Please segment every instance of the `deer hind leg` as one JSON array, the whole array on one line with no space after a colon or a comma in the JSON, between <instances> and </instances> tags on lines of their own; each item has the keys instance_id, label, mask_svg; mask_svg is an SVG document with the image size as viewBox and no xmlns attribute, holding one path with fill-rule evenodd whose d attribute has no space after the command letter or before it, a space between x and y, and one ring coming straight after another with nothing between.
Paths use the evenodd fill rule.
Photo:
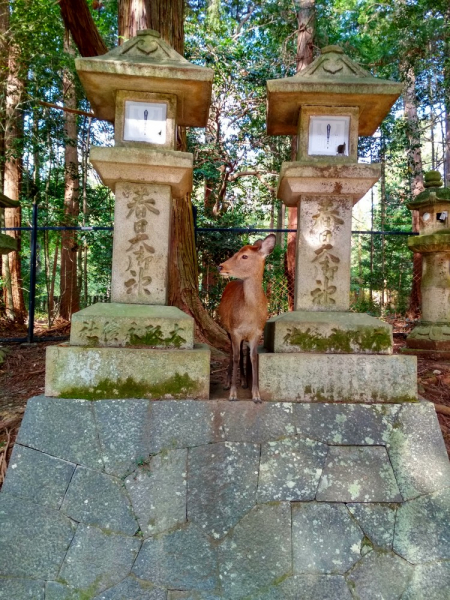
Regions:
<instances>
[{"instance_id":1,"label":"deer hind leg","mask_svg":"<svg viewBox=\"0 0 450 600\"><path fill-rule=\"evenodd\" d=\"M232 366L231 385L229 397L229 401L233 401L237 400L237 388L236 384L237 378L237 373L239 364L240 354L241 339L239 336L231 335L232 347Z\"/></svg>"},{"instance_id":2,"label":"deer hind leg","mask_svg":"<svg viewBox=\"0 0 450 600\"><path fill-rule=\"evenodd\" d=\"M246 353L245 350L245 343L242 339L240 346L240 359L239 363L240 369L240 377L241 387L245 389L249 387L248 374L248 360L244 370L244 353L248 359L248 348Z\"/></svg>"},{"instance_id":3,"label":"deer hind leg","mask_svg":"<svg viewBox=\"0 0 450 600\"><path fill-rule=\"evenodd\" d=\"M257 348L260 336L258 333L258 336L253 338L249 341L250 353L251 368L252 374L252 400L256 403L261 403L261 400L259 390L258 364Z\"/></svg>"}]
</instances>

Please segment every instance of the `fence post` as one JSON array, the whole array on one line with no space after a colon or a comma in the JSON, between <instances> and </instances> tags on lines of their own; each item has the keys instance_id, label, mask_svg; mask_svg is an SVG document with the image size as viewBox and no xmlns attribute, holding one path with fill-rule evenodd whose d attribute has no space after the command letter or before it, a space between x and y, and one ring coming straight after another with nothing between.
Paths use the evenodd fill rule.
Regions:
<instances>
[{"instance_id":1,"label":"fence post","mask_svg":"<svg viewBox=\"0 0 450 600\"><path fill-rule=\"evenodd\" d=\"M35 305L36 277L37 240L38 205L37 204L37 200L35 199L32 206L32 216L31 239L30 244L31 248L30 265L30 281L29 300L28 323L28 334L27 339L28 343L33 343L34 337L34 327Z\"/></svg>"}]
</instances>

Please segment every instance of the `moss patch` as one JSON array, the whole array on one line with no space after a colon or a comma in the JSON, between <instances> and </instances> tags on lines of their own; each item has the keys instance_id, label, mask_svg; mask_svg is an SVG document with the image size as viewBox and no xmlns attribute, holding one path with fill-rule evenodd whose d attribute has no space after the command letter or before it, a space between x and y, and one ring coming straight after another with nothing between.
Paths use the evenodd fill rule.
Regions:
<instances>
[{"instance_id":1,"label":"moss patch","mask_svg":"<svg viewBox=\"0 0 450 600\"><path fill-rule=\"evenodd\" d=\"M390 332L384 328L377 328L371 329L367 328L350 330L346 331L334 328L329 336L322 336L321 334L312 332L310 327L305 332L293 326L293 329L288 329L284 339L284 343L297 346L306 352L327 352L350 353L357 351L371 352L375 353L391 349L391 339Z\"/></svg>"},{"instance_id":2,"label":"moss patch","mask_svg":"<svg viewBox=\"0 0 450 600\"><path fill-rule=\"evenodd\" d=\"M61 392L60 398L77 398L91 400L109 399L118 398L150 398L154 399L167 397L174 398L184 398L197 392L199 388L199 384L186 373L182 374L176 373L176 374L160 382L153 384L138 382L129 377L124 381L101 380L96 387L80 386L75 386Z\"/></svg>"}]
</instances>

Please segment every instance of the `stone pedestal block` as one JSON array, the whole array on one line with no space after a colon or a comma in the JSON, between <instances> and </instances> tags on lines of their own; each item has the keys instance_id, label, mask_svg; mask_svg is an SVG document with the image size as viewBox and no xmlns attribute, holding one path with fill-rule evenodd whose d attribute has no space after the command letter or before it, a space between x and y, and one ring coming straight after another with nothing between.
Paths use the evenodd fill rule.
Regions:
<instances>
[{"instance_id":1,"label":"stone pedestal block","mask_svg":"<svg viewBox=\"0 0 450 600\"><path fill-rule=\"evenodd\" d=\"M115 231L113 245L113 261L111 294L113 302L120 302L144 304L167 304L169 246L170 242L170 224L172 208L172 198L170 185L117 183L116 188L115 219Z\"/></svg>"},{"instance_id":2,"label":"stone pedestal block","mask_svg":"<svg viewBox=\"0 0 450 600\"><path fill-rule=\"evenodd\" d=\"M175 350L117 348L93 348L60 345L48 347L46 357L46 378L45 389L46 395L67 398L79 398L93 400L107 398L196 398L207 399L209 395L209 378L210 348L205 345L197 345L191 350Z\"/></svg>"},{"instance_id":3,"label":"stone pedestal block","mask_svg":"<svg viewBox=\"0 0 450 600\"><path fill-rule=\"evenodd\" d=\"M315 311L326 310L344 311L349 309L350 291L351 212L354 200L348 196L305 196L301 197L298 207L298 223L294 309Z\"/></svg>"},{"instance_id":4,"label":"stone pedestal block","mask_svg":"<svg viewBox=\"0 0 450 600\"><path fill-rule=\"evenodd\" d=\"M259 383L261 399L273 401L322 402L371 402L384 403L413 402L417 400L417 359L411 356L353 355L299 353L270 353L260 352L259 357Z\"/></svg>"},{"instance_id":5,"label":"stone pedestal block","mask_svg":"<svg viewBox=\"0 0 450 600\"><path fill-rule=\"evenodd\" d=\"M269 352L284 353L305 352L376 354L392 354L392 326L368 315L348 312L333 312L292 311L272 318L267 323L265 333L265 346Z\"/></svg>"},{"instance_id":6,"label":"stone pedestal block","mask_svg":"<svg viewBox=\"0 0 450 600\"><path fill-rule=\"evenodd\" d=\"M110 303L97 303L73 315L71 329L70 344L74 346L109 347L148 346L154 348L165 348L192 349L194 342L194 319L176 307L168 306Z\"/></svg>"}]
</instances>

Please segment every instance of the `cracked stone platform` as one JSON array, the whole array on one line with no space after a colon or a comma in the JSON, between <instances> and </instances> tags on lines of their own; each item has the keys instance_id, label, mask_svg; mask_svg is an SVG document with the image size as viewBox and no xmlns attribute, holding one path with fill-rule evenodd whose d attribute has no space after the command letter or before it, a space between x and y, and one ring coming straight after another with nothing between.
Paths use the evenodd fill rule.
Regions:
<instances>
[{"instance_id":1,"label":"cracked stone platform","mask_svg":"<svg viewBox=\"0 0 450 600\"><path fill-rule=\"evenodd\" d=\"M450 466L432 403L425 402L400 405L266 402L259 406L249 402L131 399L86 401L40 396L29 400L0 497L0 600L269 600L448 600L450 586Z\"/></svg>"}]
</instances>

